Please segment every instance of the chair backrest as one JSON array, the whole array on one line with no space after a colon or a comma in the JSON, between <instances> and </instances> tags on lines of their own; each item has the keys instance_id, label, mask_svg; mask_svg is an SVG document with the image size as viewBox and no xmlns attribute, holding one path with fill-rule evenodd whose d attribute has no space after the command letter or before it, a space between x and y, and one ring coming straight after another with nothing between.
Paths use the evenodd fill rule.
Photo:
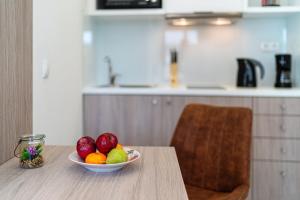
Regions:
<instances>
[{"instance_id":1,"label":"chair backrest","mask_svg":"<svg viewBox=\"0 0 300 200\"><path fill-rule=\"evenodd\" d=\"M186 184L220 192L230 192L236 187L242 184L249 184L251 141L252 119L252 111L247 108L238 108L220 107L195 104L191 104L186 107L183 112L179 121L172 140L171 145L175 147L183 177Z\"/></svg>"}]
</instances>

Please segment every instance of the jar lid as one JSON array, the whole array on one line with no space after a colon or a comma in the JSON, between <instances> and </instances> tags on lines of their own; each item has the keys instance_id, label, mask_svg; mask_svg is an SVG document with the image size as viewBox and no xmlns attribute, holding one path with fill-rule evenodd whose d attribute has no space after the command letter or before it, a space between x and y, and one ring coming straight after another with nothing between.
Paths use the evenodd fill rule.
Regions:
<instances>
[{"instance_id":1,"label":"jar lid","mask_svg":"<svg viewBox=\"0 0 300 200\"><path fill-rule=\"evenodd\" d=\"M44 139L46 136L43 134L39 134L37 135L24 135L19 138L21 141L27 141L40 140Z\"/></svg>"}]
</instances>

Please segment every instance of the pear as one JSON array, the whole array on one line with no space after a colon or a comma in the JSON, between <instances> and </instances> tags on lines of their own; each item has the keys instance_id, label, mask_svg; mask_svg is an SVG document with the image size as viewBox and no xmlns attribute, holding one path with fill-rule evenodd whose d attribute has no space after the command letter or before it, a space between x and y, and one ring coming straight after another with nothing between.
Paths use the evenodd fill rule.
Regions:
<instances>
[{"instance_id":1,"label":"pear","mask_svg":"<svg viewBox=\"0 0 300 200\"><path fill-rule=\"evenodd\" d=\"M106 163L109 164L113 164L125 162L128 160L128 156L126 152L122 149L119 149L115 148L113 149L108 153Z\"/></svg>"}]
</instances>

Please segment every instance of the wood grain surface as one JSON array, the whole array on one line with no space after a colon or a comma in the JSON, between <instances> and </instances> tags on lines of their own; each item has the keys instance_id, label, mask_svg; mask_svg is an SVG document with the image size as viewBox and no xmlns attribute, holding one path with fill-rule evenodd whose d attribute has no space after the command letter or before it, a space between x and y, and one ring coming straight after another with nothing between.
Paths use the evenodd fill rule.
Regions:
<instances>
[{"instance_id":1,"label":"wood grain surface","mask_svg":"<svg viewBox=\"0 0 300 200\"><path fill-rule=\"evenodd\" d=\"M12 157L14 148L19 136L25 134L31 134L32 130L32 0L0 0L0 82L0 164L6 161Z\"/></svg>"},{"instance_id":2,"label":"wood grain surface","mask_svg":"<svg viewBox=\"0 0 300 200\"><path fill-rule=\"evenodd\" d=\"M195 97L173 96L139 95L84 95L83 99L84 101L84 134L96 137L103 132L110 132L119 133L118 137L125 145L144 146L169 146L174 131L179 118L185 106L191 103L198 103L225 106L232 106L247 107L251 108L252 104L252 98L232 97Z\"/></svg>"},{"instance_id":3,"label":"wood grain surface","mask_svg":"<svg viewBox=\"0 0 300 200\"><path fill-rule=\"evenodd\" d=\"M282 115L300 115L300 98L254 98L253 107L253 112L256 114L263 114Z\"/></svg>"},{"instance_id":4,"label":"wood grain surface","mask_svg":"<svg viewBox=\"0 0 300 200\"><path fill-rule=\"evenodd\" d=\"M132 147L141 153L141 159L129 165L117 172L104 174L100 173L90 172L68 160L68 155L75 150L75 147L46 147L45 156L46 162L44 167L30 170L22 169L18 168L18 160L14 158L0 166L0 199L7 199L12 200L16 199L29 200L50 200L48 199L63 200L69 199L84 200L100 199L107 200L161 200L186 200L188 199L174 148L170 147Z\"/></svg>"},{"instance_id":5,"label":"wood grain surface","mask_svg":"<svg viewBox=\"0 0 300 200\"><path fill-rule=\"evenodd\" d=\"M84 134L96 137L101 133L106 132L111 132L118 133L118 138L122 141L124 145L145 146L158 146L169 145L163 141L164 137L161 130L162 124L162 107L161 98L158 96L138 96L133 95L129 96L84 96Z\"/></svg>"},{"instance_id":6,"label":"wood grain surface","mask_svg":"<svg viewBox=\"0 0 300 200\"><path fill-rule=\"evenodd\" d=\"M253 133L255 137L280 138L283 139L300 139L300 118L299 116L279 115L255 115L254 118L254 131Z\"/></svg>"},{"instance_id":7,"label":"wood grain surface","mask_svg":"<svg viewBox=\"0 0 300 200\"><path fill-rule=\"evenodd\" d=\"M254 180L255 184L253 186L253 200L299 200L300 194L299 186L300 184L300 163L278 162L272 162L254 161Z\"/></svg>"},{"instance_id":8,"label":"wood grain surface","mask_svg":"<svg viewBox=\"0 0 300 200\"><path fill-rule=\"evenodd\" d=\"M293 162L300 161L300 140L295 140L285 139L287 140L279 139L272 139L254 138L253 141L253 157L254 159L263 160L284 161L289 162L289 161Z\"/></svg>"}]
</instances>

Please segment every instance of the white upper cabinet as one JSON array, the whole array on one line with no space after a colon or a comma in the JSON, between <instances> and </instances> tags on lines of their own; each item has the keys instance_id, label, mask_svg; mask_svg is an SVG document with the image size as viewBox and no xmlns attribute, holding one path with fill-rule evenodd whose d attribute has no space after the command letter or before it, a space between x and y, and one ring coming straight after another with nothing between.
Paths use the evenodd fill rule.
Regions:
<instances>
[{"instance_id":1,"label":"white upper cabinet","mask_svg":"<svg viewBox=\"0 0 300 200\"><path fill-rule=\"evenodd\" d=\"M203 12L242 12L245 4L245 0L164 0L164 6L167 13L184 13Z\"/></svg>"}]
</instances>

